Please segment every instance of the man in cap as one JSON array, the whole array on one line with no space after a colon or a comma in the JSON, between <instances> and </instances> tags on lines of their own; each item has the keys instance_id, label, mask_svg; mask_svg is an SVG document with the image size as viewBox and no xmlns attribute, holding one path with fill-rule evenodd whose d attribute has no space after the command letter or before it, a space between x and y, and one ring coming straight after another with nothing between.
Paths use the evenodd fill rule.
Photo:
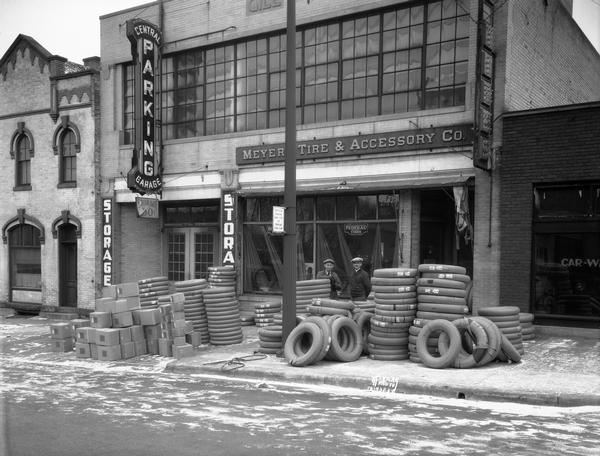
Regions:
<instances>
[{"instance_id":1,"label":"man in cap","mask_svg":"<svg viewBox=\"0 0 600 456\"><path fill-rule=\"evenodd\" d=\"M354 301L365 301L371 290L371 282L368 273L362 269L363 259L360 257L356 257L351 260L353 265L354 270L349 280L349 288L351 299Z\"/></svg>"},{"instance_id":2,"label":"man in cap","mask_svg":"<svg viewBox=\"0 0 600 456\"><path fill-rule=\"evenodd\" d=\"M341 281L337 273L334 271L335 263L333 259L328 258L323 261L324 270L318 272L316 278L321 279L326 278L330 280L331 287L330 294L330 298L334 299L337 298L338 294L342 287Z\"/></svg>"}]
</instances>

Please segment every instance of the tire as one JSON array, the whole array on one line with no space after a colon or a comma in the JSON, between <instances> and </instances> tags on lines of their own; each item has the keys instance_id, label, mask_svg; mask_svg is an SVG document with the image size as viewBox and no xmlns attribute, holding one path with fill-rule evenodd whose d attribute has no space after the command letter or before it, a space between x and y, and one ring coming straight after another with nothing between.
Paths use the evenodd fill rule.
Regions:
<instances>
[{"instance_id":1,"label":"tire","mask_svg":"<svg viewBox=\"0 0 600 456\"><path fill-rule=\"evenodd\" d=\"M381 309L376 306L374 314L377 316L404 317L410 317L410 316L414 317L416 313L416 309L406 310L405 311L399 310L387 310Z\"/></svg>"},{"instance_id":2,"label":"tire","mask_svg":"<svg viewBox=\"0 0 600 456\"><path fill-rule=\"evenodd\" d=\"M477 366L483 366L494 360L497 356L498 352L500 351L502 334L495 324L487 318L478 316L470 318L480 324L484 329L488 338L488 347L482 357L477 361Z\"/></svg>"},{"instance_id":3,"label":"tire","mask_svg":"<svg viewBox=\"0 0 600 456\"><path fill-rule=\"evenodd\" d=\"M442 288L446 288L464 290L466 289L466 285L464 282L453 280L443 279L439 279L421 278L417 280L417 287Z\"/></svg>"},{"instance_id":4,"label":"tire","mask_svg":"<svg viewBox=\"0 0 600 456\"><path fill-rule=\"evenodd\" d=\"M421 303L420 303L418 305L418 310L426 312L454 313L464 315L469 314L469 309L467 306L463 306L450 304Z\"/></svg>"},{"instance_id":5,"label":"tire","mask_svg":"<svg viewBox=\"0 0 600 456\"><path fill-rule=\"evenodd\" d=\"M376 310L395 311L412 311L414 314L417 310L417 303L411 304L401 304L397 305L391 304L384 304L376 303L375 308Z\"/></svg>"},{"instance_id":6,"label":"tire","mask_svg":"<svg viewBox=\"0 0 600 456\"><path fill-rule=\"evenodd\" d=\"M425 302L430 303L434 303L456 305L467 306L467 301L465 298L455 297L451 297L434 295L430 295L420 294L417 298L418 303Z\"/></svg>"},{"instance_id":7,"label":"tire","mask_svg":"<svg viewBox=\"0 0 600 456\"><path fill-rule=\"evenodd\" d=\"M444 368L453 364L458 355L461 344L459 331L452 323L445 320L437 319L428 323L419 333L417 341L417 354L425 366L433 368ZM448 350L439 357L435 357L430 354L427 348L427 340L434 331L440 331L448 334L449 338Z\"/></svg>"},{"instance_id":8,"label":"tire","mask_svg":"<svg viewBox=\"0 0 600 456\"><path fill-rule=\"evenodd\" d=\"M307 286L325 285L329 286L331 280L327 279L313 279L311 280L296 281L296 289L298 289Z\"/></svg>"},{"instance_id":9,"label":"tire","mask_svg":"<svg viewBox=\"0 0 600 456\"><path fill-rule=\"evenodd\" d=\"M322 349L324 343L320 327L315 322L302 322L291 331L284 345L284 355L290 365L298 367L306 366L314 363L314 361L319 355ZM306 351L302 350L301 343L304 337L310 339L308 347Z\"/></svg>"},{"instance_id":10,"label":"tire","mask_svg":"<svg viewBox=\"0 0 600 456\"><path fill-rule=\"evenodd\" d=\"M375 293L400 293L407 292L410 288L415 286L414 280L403 279L406 283L395 285L372 285L372 291Z\"/></svg>"},{"instance_id":11,"label":"tire","mask_svg":"<svg viewBox=\"0 0 600 456\"><path fill-rule=\"evenodd\" d=\"M431 312L417 311L416 316L414 317L418 318L432 320L441 319L451 321L464 317L464 315L451 313Z\"/></svg>"},{"instance_id":12,"label":"tire","mask_svg":"<svg viewBox=\"0 0 600 456\"><path fill-rule=\"evenodd\" d=\"M367 341L371 344L398 347L398 346L403 347L407 346L408 342L408 337L386 337L376 336L371 333L368 337Z\"/></svg>"},{"instance_id":13,"label":"tire","mask_svg":"<svg viewBox=\"0 0 600 456\"><path fill-rule=\"evenodd\" d=\"M461 274L466 275L466 268L455 265L435 264L422 264L418 266L418 271L422 273L444 273Z\"/></svg>"},{"instance_id":14,"label":"tire","mask_svg":"<svg viewBox=\"0 0 600 456\"><path fill-rule=\"evenodd\" d=\"M367 338L371 328L370 321L373 316L373 314L369 312L361 312L355 316L355 320L361 332L363 343L363 353L366 353L367 342Z\"/></svg>"},{"instance_id":15,"label":"tire","mask_svg":"<svg viewBox=\"0 0 600 456\"><path fill-rule=\"evenodd\" d=\"M369 358L374 360L387 361L397 361L409 359L409 355L399 354L401 355L393 355L373 354L368 354Z\"/></svg>"},{"instance_id":16,"label":"tire","mask_svg":"<svg viewBox=\"0 0 600 456\"><path fill-rule=\"evenodd\" d=\"M416 277L419 271L415 268L380 268L373 271L373 277L382 278L412 277Z\"/></svg>"},{"instance_id":17,"label":"tire","mask_svg":"<svg viewBox=\"0 0 600 456\"><path fill-rule=\"evenodd\" d=\"M326 307L337 308L346 310L353 311L356 307L354 303L350 301L340 301L332 299L326 298L317 298L313 300L313 305L323 306Z\"/></svg>"},{"instance_id":18,"label":"tire","mask_svg":"<svg viewBox=\"0 0 600 456\"><path fill-rule=\"evenodd\" d=\"M517 363L521 361L521 356L519 352L511 342L507 339L505 335L502 335L501 342L501 352L507 359L514 363Z\"/></svg>"},{"instance_id":19,"label":"tire","mask_svg":"<svg viewBox=\"0 0 600 456\"><path fill-rule=\"evenodd\" d=\"M340 315L347 316L351 313L348 310L336 308L322 306L314 305L309 305L306 307L309 313L319 315Z\"/></svg>"},{"instance_id":20,"label":"tire","mask_svg":"<svg viewBox=\"0 0 600 456\"><path fill-rule=\"evenodd\" d=\"M318 325L321 330L323 337L323 341L321 353L320 352L315 361L316 362L322 360L328 352L330 348L332 339L331 333L331 329L329 325L323 318L314 316L310 316L303 321L308 322L312 322Z\"/></svg>"},{"instance_id":21,"label":"tire","mask_svg":"<svg viewBox=\"0 0 600 456\"><path fill-rule=\"evenodd\" d=\"M511 322L516 324L514 325L519 325L520 321L517 316L513 314L514 315L493 316L489 316L485 317L496 323L501 322Z\"/></svg>"},{"instance_id":22,"label":"tire","mask_svg":"<svg viewBox=\"0 0 600 456\"><path fill-rule=\"evenodd\" d=\"M418 302L416 296L416 293L413 294L415 295L409 298L403 299L397 299L392 298L388 299L377 297L374 301L374 305L380 304L387 305L416 305Z\"/></svg>"},{"instance_id":23,"label":"tire","mask_svg":"<svg viewBox=\"0 0 600 456\"><path fill-rule=\"evenodd\" d=\"M486 332L481 324L471 319L466 318L453 321L453 325L457 327L461 336L461 347L457 357L453 364L454 368L471 368L476 366L478 362L483 356L488 345L488 337ZM473 342L477 346L469 351L465 350L462 346L463 337L465 333L475 336ZM448 337L446 333L441 333L439 339L438 346L440 353L444 353L449 349L448 344Z\"/></svg>"},{"instance_id":24,"label":"tire","mask_svg":"<svg viewBox=\"0 0 600 456\"><path fill-rule=\"evenodd\" d=\"M418 286L417 291L418 295L431 295L438 296L451 297L466 298L467 293L465 289L445 288L438 287Z\"/></svg>"},{"instance_id":25,"label":"tire","mask_svg":"<svg viewBox=\"0 0 600 456\"><path fill-rule=\"evenodd\" d=\"M517 320L519 319L520 308L515 306L496 306L494 307L488 307L478 308L478 316L489 317L501 316L514 315Z\"/></svg>"},{"instance_id":26,"label":"tire","mask_svg":"<svg viewBox=\"0 0 600 456\"><path fill-rule=\"evenodd\" d=\"M446 273L438 273L426 272L421 274L421 278L430 279L442 279L458 281L464 282L465 284L469 284L471 281L471 277L467 275L460 274Z\"/></svg>"},{"instance_id":27,"label":"tire","mask_svg":"<svg viewBox=\"0 0 600 456\"><path fill-rule=\"evenodd\" d=\"M405 286L407 287L402 287L402 291L395 293L380 293L374 292L373 297L375 299L379 298L384 299L405 299L414 297L416 292L416 286Z\"/></svg>"},{"instance_id":28,"label":"tire","mask_svg":"<svg viewBox=\"0 0 600 456\"><path fill-rule=\"evenodd\" d=\"M333 321L331 328L331 346L329 350L332 355L340 361L346 362L350 362L358 360L363 350L362 335L356 322L348 317L342 317ZM340 335L343 331L350 342L350 344L347 350L342 350L339 343Z\"/></svg>"},{"instance_id":29,"label":"tire","mask_svg":"<svg viewBox=\"0 0 600 456\"><path fill-rule=\"evenodd\" d=\"M396 287L401 286L414 286L416 283L416 278L390 278L372 277L371 282L372 286L392 286Z\"/></svg>"}]
</instances>

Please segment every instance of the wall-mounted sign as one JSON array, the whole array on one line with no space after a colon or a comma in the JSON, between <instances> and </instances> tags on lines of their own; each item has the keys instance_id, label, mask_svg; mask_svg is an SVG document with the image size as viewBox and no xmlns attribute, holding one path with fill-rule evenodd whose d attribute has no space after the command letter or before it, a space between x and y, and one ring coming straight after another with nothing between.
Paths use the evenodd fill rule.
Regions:
<instances>
[{"instance_id":1,"label":"wall-mounted sign","mask_svg":"<svg viewBox=\"0 0 600 456\"><path fill-rule=\"evenodd\" d=\"M152 198L136 197L136 205L138 217L145 218L159 219L159 208L158 199Z\"/></svg>"},{"instance_id":2,"label":"wall-mounted sign","mask_svg":"<svg viewBox=\"0 0 600 456\"><path fill-rule=\"evenodd\" d=\"M162 35L157 26L143 20L134 19L127 21L127 36L131 42L133 59L135 64L134 79L135 102L134 106L135 130L135 138L134 155L132 167L127 176L129 189L140 194L160 192L162 186L159 150L156 140L159 136L156 131L155 118L156 108L155 71L158 67L158 61L162 39Z\"/></svg>"},{"instance_id":3,"label":"wall-mounted sign","mask_svg":"<svg viewBox=\"0 0 600 456\"><path fill-rule=\"evenodd\" d=\"M364 223L346 223L348 224L344 224L344 233L351 236L361 236L367 233L368 231L368 224Z\"/></svg>"},{"instance_id":4,"label":"wall-mounted sign","mask_svg":"<svg viewBox=\"0 0 600 456\"><path fill-rule=\"evenodd\" d=\"M300 160L305 159L314 159L388 152L399 152L428 149L473 146L473 125L459 125L448 127L426 128L413 130L332 138L326 138L321 140L297 141L296 159ZM236 148L236 161L237 165L284 161L285 157L284 144L275 144L258 146L240 147Z\"/></svg>"},{"instance_id":5,"label":"wall-mounted sign","mask_svg":"<svg viewBox=\"0 0 600 456\"><path fill-rule=\"evenodd\" d=\"M273 206L272 217L272 232L275 234L284 234L284 220L285 208L281 206Z\"/></svg>"},{"instance_id":6,"label":"wall-mounted sign","mask_svg":"<svg viewBox=\"0 0 600 456\"><path fill-rule=\"evenodd\" d=\"M222 265L226 266L228 265L235 266L235 250L237 206L237 200L234 194L230 193L224 193L222 200L222 244L223 250L222 261Z\"/></svg>"},{"instance_id":7,"label":"wall-mounted sign","mask_svg":"<svg viewBox=\"0 0 600 456\"><path fill-rule=\"evenodd\" d=\"M283 7L283 0L246 0L247 10L247 15L266 12Z\"/></svg>"},{"instance_id":8,"label":"wall-mounted sign","mask_svg":"<svg viewBox=\"0 0 600 456\"><path fill-rule=\"evenodd\" d=\"M103 215L102 220L102 286L106 287L112 285L112 266L113 262L112 251L113 236L112 225L112 210L113 200L109 198L102 200Z\"/></svg>"}]
</instances>

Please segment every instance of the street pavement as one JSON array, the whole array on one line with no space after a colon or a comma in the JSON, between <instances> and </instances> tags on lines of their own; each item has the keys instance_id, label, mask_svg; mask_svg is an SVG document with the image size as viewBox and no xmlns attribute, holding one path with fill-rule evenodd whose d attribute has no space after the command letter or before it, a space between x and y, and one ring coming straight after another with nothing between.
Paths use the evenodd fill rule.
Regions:
<instances>
[{"instance_id":1,"label":"street pavement","mask_svg":"<svg viewBox=\"0 0 600 456\"><path fill-rule=\"evenodd\" d=\"M595 331L587 332L585 337L570 334L562 336L551 335L544 332L524 345L525 352L520 363L491 363L485 366L467 369L433 369L407 360L399 361L377 361L364 356L354 362L344 362L323 361L307 367L295 367L288 364L284 358L273 355L256 354L259 344L257 326L245 326L243 343L223 346L205 345L195 348L193 356L180 359L165 358L165 371L180 372L250 378L260 381L279 381L347 387L401 394L418 394L470 400L504 401L531 404L568 407L600 405L600 338ZM9 314L6 309L0 309L0 318L7 322ZM49 333L39 333L40 342L49 339ZM49 351L49 344L40 343L37 349ZM45 321L38 319L39 324L50 324L50 320Z\"/></svg>"}]
</instances>

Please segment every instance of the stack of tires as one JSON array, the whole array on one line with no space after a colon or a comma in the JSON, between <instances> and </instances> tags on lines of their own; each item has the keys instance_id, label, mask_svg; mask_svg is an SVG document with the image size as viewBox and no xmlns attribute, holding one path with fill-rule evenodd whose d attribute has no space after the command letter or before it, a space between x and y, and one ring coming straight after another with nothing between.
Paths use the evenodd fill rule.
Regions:
<instances>
[{"instance_id":1,"label":"stack of tires","mask_svg":"<svg viewBox=\"0 0 600 456\"><path fill-rule=\"evenodd\" d=\"M258 329L259 345L258 352L268 354L277 354L281 353L283 349L282 336L282 328L281 323L277 325L268 325Z\"/></svg>"},{"instance_id":2,"label":"stack of tires","mask_svg":"<svg viewBox=\"0 0 600 456\"><path fill-rule=\"evenodd\" d=\"M322 316L327 315L341 315L351 317L355 306L352 301L340 300L336 300L328 298L313 298L310 305L305 308L312 315L318 315Z\"/></svg>"},{"instance_id":3,"label":"stack of tires","mask_svg":"<svg viewBox=\"0 0 600 456\"><path fill-rule=\"evenodd\" d=\"M145 308L154 308L158 306L158 298L170 294L170 285L167 277L161 276L138 280L138 287L140 307Z\"/></svg>"},{"instance_id":4,"label":"stack of tires","mask_svg":"<svg viewBox=\"0 0 600 456\"><path fill-rule=\"evenodd\" d=\"M284 345L284 354L290 365L298 367L312 365L324 359L345 362L351 362L360 358L363 350L362 336L357 323L350 317L339 314L335 315L318 316L314 315L306 317L291 331Z\"/></svg>"},{"instance_id":5,"label":"stack of tires","mask_svg":"<svg viewBox=\"0 0 600 456\"><path fill-rule=\"evenodd\" d=\"M370 358L378 360L401 360L409 358L408 344L409 330L417 311L417 295L416 291L417 269L407 268L387 268L374 270L373 277L371 281L375 304L374 315L370 320L370 330L367 339L367 351Z\"/></svg>"},{"instance_id":6,"label":"stack of tires","mask_svg":"<svg viewBox=\"0 0 600 456\"><path fill-rule=\"evenodd\" d=\"M217 266L213 267L208 267L208 282L211 287L226 287L235 289L236 281L236 272L234 268L230 266Z\"/></svg>"},{"instance_id":7,"label":"stack of tires","mask_svg":"<svg viewBox=\"0 0 600 456\"><path fill-rule=\"evenodd\" d=\"M205 305L204 304L203 291L208 288L208 282L204 279L197 279L193 280L174 282L175 291L183 293L185 297L184 309L185 319L191 321L195 332L201 333L201 343L205 344L209 343L208 323Z\"/></svg>"},{"instance_id":8,"label":"stack of tires","mask_svg":"<svg viewBox=\"0 0 600 456\"><path fill-rule=\"evenodd\" d=\"M268 301L263 301L259 303L255 304L254 319L255 324L259 327L263 327L268 326L273 324L275 314L280 313L282 304L280 299L276 300Z\"/></svg>"},{"instance_id":9,"label":"stack of tires","mask_svg":"<svg viewBox=\"0 0 600 456\"><path fill-rule=\"evenodd\" d=\"M241 343L243 339L239 306L236 296L235 287L218 286L204 289L204 302L206 310L210 343L214 345L227 345Z\"/></svg>"},{"instance_id":10,"label":"stack of tires","mask_svg":"<svg viewBox=\"0 0 600 456\"><path fill-rule=\"evenodd\" d=\"M418 268L420 276L417 281L417 297L418 303L416 317L409 331L409 359L414 362L422 362L416 348L416 340L422 328L430 321L440 319L451 321L461 318L470 314L470 292L472 285L471 277L466 274L466 269L455 265L433 264L421 264ZM437 332L433 332L427 340L428 352L434 356L439 356Z\"/></svg>"},{"instance_id":11,"label":"stack of tires","mask_svg":"<svg viewBox=\"0 0 600 456\"><path fill-rule=\"evenodd\" d=\"M520 312L520 308L516 306L497 306L493 307L487 307L478 309L478 315L486 318L492 321L500 330L504 336L508 339L521 355L524 353L523 343L519 316Z\"/></svg>"},{"instance_id":12,"label":"stack of tires","mask_svg":"<svg viewBox=\"0 0 600 456\"><path fill-rule=\"evenodd\" d=\"M535 316L531 313L527 313L519 312L519 321L521 328L522 338L523 342L535 340L535 330L533 322Z\"/></svg>"},{"instance_id":13,"label":"stack of tires","mask_svg":"<svg viewBox=\"0 0 600 456\"><path fill-rule=\"evenodd\" d=\"M330 279L317 279L313 280L296 281L296 314L307 314L307 306L312 305L312 298L328 298L331 290Z\"/></svg>"},{"instance_id":14,"label":"stack of tires","mask_svg":"<svg viewBox=\"0 0 600 456\"><path fill-rule=\"evenodd\" d=\"M356 308L364 311L373 313L375 309L375 307L374 292L371 292L365 301L353 301Z\"/></svg>"}]
</instances>

